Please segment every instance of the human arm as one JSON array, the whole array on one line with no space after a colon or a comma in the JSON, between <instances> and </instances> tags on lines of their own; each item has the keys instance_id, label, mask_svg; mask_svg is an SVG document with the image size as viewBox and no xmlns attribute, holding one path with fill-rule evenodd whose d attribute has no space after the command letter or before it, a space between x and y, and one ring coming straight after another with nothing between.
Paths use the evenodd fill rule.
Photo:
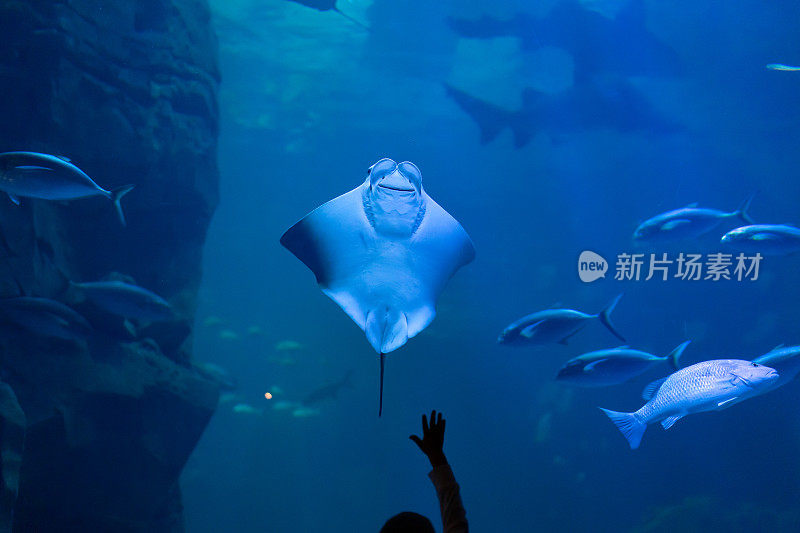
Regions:
<instances>
[{"instance_id":1,"label":"human arm","mask_svg":"<svg viewBox=\"0 0 800 533\"><path fill-rule=\"evenodd\" d=\"M429 425L426 415L422 415L422 423L423 431L422 438L412 434L410 437L428 458L433 469L428 475L435 487L439 501L444 533L468 533L468 525L465 511L460 495L460 490L443 450L445 423L440 413L432 411Z\"/></svg>"}]
</instances>

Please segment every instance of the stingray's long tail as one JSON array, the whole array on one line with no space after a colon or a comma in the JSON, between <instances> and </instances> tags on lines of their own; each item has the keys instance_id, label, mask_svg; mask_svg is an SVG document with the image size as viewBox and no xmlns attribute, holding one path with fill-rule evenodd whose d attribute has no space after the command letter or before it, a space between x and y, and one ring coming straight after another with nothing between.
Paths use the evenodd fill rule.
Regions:
<instances>
[{"instance_id":1,"label":"stingray's long tail","mask_svg":"<svg viewBox=\"0 0 800 533\"><path fill-rule=\"evenodd\" d=\"M382 413L383 386L384 378L385 354L380 352L380 376L379 399L379 417L381 417Z\"/></svg>"}]
</instances>

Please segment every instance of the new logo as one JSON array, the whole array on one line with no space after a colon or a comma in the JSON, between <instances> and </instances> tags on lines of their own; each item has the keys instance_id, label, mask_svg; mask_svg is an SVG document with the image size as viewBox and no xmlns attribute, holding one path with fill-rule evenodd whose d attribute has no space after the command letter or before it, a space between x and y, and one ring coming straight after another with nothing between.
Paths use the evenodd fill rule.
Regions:
<instances>
[{"instance_id":1,"label":"new logo","mask_svg":"<svg viewBox=\"0 0 800 533\"><path fill-rule=\"evenodd\" d=\"M592 282L600 278L604 278L608 269L608 263L604 258L595 252L586 250L581 253L578 260L578 274L581 280L587 283Z\"/></svg>"}]
</instances>

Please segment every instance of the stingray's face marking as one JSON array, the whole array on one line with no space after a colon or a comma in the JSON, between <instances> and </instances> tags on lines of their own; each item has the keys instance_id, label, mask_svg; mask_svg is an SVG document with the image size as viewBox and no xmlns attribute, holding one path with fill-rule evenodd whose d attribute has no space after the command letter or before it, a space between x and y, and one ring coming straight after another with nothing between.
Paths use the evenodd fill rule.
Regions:
<instances>
[{"instance_id":1,"label":"stingray's face marking","mask_svg":"<svg viewBox=\"0 0 800 533\"><path fill-rule=\"evenodd\" d=\"M363 200L365 212L373 228L382 234L408 237L416 231L424 216L425 210L425 200L423 194L421 173L414 163L406 161L399 164L388 158L383 158L369 168L366 186L364 190Z\"/></svg>"}]
</instances>

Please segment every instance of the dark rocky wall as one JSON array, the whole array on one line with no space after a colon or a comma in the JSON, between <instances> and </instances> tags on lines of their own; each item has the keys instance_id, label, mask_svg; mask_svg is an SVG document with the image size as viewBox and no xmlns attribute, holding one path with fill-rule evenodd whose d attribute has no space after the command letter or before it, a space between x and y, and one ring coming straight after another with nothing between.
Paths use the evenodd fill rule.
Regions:
<instances>
[{"instance_id":1,"label":"dark rocky wall","mask_svg":"<svg viewBox=\"0 0 800 533\"><path fill-rule=\"evenodd\" d=\"M191 332L205 233L218 200L216 150L218 128L216 43L206 0L2 0L0 12L0 151L27 150L67 156L105 189L133 182L137 187L122 200L129 226L120 225L110 201L100 197L63 203L27 200L19 207L0 196L0 298L26 293L71 303L65 280L91 281L120 272L167 299L179 315L174 322L140 329L137 336L83 307L96 331L84 342L48 339L0 323L0 378L11 387L24 413L22 427L15 433L0 426L0 458L5 485L0 487L0 506L7 510L14 493L6 478L6 450L19 447L18 434L26 435L13 531L182 531L178 475L216 406L218 386L194 370L190 362Z\"/></svg>"}]
</instances>

